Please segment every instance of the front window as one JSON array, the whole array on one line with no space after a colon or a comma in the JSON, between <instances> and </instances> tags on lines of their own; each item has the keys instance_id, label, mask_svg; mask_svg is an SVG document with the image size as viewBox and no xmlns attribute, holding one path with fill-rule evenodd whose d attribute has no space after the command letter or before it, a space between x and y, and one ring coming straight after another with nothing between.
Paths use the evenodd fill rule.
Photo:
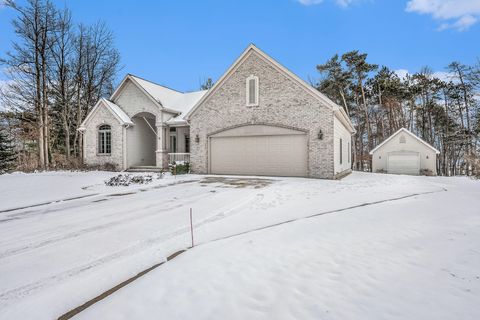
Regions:
<instances>
[{"instance_id":1,"label":"front window","mask_svg":"<svg viewBox=\"0 0 480 320\"><path fill-rule=\"evenodd\" d=\"M98 153L101 154L111 154L111 127L108 125L103 125L99 127L98 134Z\"/></svg>"},{"instance_id":2,"label":"front window","mask_svg":"<svg viewBox=\"0 0 480 320\"><path fill-rule=\"evenodd\" d=\"M185 153L190 153L190 137L187 135L185 135Z\"/></svg>"}]
</instances>

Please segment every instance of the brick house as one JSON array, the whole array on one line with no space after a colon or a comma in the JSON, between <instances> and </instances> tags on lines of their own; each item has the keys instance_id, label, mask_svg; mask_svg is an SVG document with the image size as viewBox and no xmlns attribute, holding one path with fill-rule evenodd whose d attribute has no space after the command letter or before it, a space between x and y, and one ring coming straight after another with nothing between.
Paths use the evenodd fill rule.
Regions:
<instances>
[{"instance_id":1,"label":"brick house","mask_svg":"<svg viewBox=\"0 0 480 320\"><path fill-rule=\"evenodd\" d=\"M294 176L332 179L349 172L351 167L351 136L355 133L352 123L343 109L253 45L250 45L209 91L182 93L128 74L109 99L101 99L88 115L79 130L83 133L85 163L91 165L111 163L121 170L133 168L167 167L170 162L189 161L193 173Z\"/></svg>"}]
</instances>

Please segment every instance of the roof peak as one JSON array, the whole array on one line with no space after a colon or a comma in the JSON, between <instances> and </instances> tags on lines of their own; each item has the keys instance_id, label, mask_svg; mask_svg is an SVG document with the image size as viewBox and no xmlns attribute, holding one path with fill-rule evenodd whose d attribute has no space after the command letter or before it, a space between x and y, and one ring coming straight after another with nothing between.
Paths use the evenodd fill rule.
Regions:
<instances>
[{"instance_id":1,"label":"roof peak","mask_svg":"<svg viewBox=\"0 0 480 320\"><path fill-rule=\"evenodd\" d=\"M182 93L180 94L186 93L172 88L155 82L144 78L130 73L129 73L126 75L140 80L142 80L148 82L154 85L159 86L166 89L179 93Z\"/></svg>"},{"instance_id":2,"label":"roof peak","mask_svg":"<svg viewBox=\"0 0 480 320\"><path fill-rule=\"evenodd\" d=\"M401 132L404 132L410 135L416 139L416 140L425 145L431 149L435 151L436 154L440 154L440 151L422 139L412 132L406 128L402 127L389 136L389 137L382 142L369 152L370 156L371 155L377 150L384 145L394 137Z\"/></svg>"}]
</instances>

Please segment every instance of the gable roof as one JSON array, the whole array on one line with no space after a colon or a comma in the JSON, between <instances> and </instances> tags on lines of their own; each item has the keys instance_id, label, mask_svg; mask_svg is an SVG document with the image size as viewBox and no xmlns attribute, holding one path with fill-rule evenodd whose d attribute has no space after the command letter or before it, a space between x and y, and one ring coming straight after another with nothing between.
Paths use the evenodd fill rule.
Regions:
<instances>
[{"instance_id":1,"label":"gable roof","mask_svg":"<svg viewBox=\"0 0 480 320\"><path fill-rule=\"evenodd\" d=\"M276 61L253 44L250 44L239 57L213 86L195 105L186 115L185 118L187 120L191 117L202 103L217 90L240 65L244 61L254 52L271 64L279 71L295 82L329 108L334 111L337 116L347 128L351 133L355 133L355 129L348 116L341 106L338 105L331 100L329 98L313 87Z\"/></svg>"},{"instance_id":2,"label":"gable roof","mask_svg":"<svg viewBox=\"0 0 480 320\"><path fill-rule=\"evenodd\" d=\"M169 111L173 113L177 113L186 114L207 91L197 91L184 93L153 82L131 74L127 74L120 84L111 96L110 100L114 101L115 99L120 93L125 82L129 80L139 89L158 107L166 111Z\"/></svg>"},{"instance_id":3,"label":"gable roof","mask_svg":"<svg viewBox=\"0 0 480 320\"><path fill-rule=\"evenodd\" d=\"M432 150L437 154L441 152L435 148L414 134L410 131L405 128L402 128L398 130L388 138L381 143L372 150L371 150L369 154L371 155L380 148L391 140L400 133L402 132L409 135Z\"/></svg>"},{"instance_id":4,"label":"gable roof","mask_svg":"<svg viewBox=\"0 0 480 320\"><path fill-rule=\"evenodd\" d=\"M112 113L117 120L123 125L134 125L130 118L119 106L108 100L104 98L101 98L83 121L78 130L83 131L86 129L86 125L90 120L93 116L99 107L103 106Z\"/></svg>"}]
</instances>

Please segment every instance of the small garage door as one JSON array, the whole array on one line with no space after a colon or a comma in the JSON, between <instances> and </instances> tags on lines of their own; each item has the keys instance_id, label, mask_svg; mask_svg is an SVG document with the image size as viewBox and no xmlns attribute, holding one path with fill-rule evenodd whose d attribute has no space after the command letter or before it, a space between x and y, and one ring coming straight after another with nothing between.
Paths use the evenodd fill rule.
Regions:
<instances>
[{"instance_id":1,"label":"small garage door","mask_svg":"<svg viewBox=\"0 0 480 320\"><path fill-rule=\"evenodd\" d=\"M409 154L389 154L388 159L387 169L388 173L414 175L418 175L420 170L420 166L419 155L417 154L407 153Z\"/></svg>"},{"instance_id":2,"label":"small garage door","mask_svg":"<svg viewBox=\"0 0 480 320\"><path fill-rule=\"evenodd\" d=\"M306 136L302 131L302 134L255 135L251 134L246 136L215 136L210 138L210 172L216 174L234 174L257 175L288 176L306 176L307 172L307 147Z\"/></svg>"}]
</instances>

